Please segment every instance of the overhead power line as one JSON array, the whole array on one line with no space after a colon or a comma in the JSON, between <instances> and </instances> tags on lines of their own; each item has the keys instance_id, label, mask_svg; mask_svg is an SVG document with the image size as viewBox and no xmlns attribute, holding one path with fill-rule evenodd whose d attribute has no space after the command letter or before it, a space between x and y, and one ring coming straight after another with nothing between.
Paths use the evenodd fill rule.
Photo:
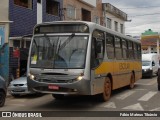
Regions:
<instances>
[{"instance_id":1,"label":"overhead power line","mask_svg":"<svg viewBox=\"0 0 160 120\"><path fill-rule=\"evenodd\" d=\"M154 21L156 22L151 22L139 25L128 27L125 28L130 28L139 27L145 25L153 24L156 23L160 23L160 21Z\"/></svg>"},{"instance_id":2,"label":"overhead power line","mask_svg":"<svg viewBox=\"0 0 160 120\"><path fill-rule=\"evenodd\" d=\"M155 8L160 7L160 6L141 6L139 7L126 8L119 8L122 9L138 9L145 8L143 9L148 8Z\"/></svg>"},{"instance_id":3,"label":"overhead power line","mask_svg":"<svg viewBox=\"0 0 160 120\"><path fill-rule=\"evenodd\" d=\"M155 15L160 14L160 13L151 13L149 14L144 14L131 16L129 17L139 17L144 16Z\"/></svg>"}]
</instances>

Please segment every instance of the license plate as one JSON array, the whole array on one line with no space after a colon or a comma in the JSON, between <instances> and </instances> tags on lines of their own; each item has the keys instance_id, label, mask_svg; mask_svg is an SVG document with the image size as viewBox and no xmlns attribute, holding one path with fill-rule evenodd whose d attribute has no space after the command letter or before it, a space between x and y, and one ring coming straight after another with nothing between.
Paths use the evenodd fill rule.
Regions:
<instances>
[{"instance_id":1,"label":"license plate","mask_svg":"<svg viewBox=\"0 0 160 120\"><path fill-rule=\"evenodd\" d=\"M59 86L52 85L48 85L48 89L57 90L59 90Z\"/></svg>"}]
</instances>

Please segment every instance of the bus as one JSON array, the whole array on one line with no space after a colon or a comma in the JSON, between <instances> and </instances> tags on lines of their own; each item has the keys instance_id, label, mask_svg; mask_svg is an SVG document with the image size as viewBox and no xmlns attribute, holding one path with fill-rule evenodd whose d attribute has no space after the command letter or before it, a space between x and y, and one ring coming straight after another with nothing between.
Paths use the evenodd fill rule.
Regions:
<instances>
[{"instance_id":1,"label":"bus","mask_svg":"<svg viewBox=\"0 0 160 120\"><path fill-rule=\"evenodd\" d=\"M51 93L55 99L63 99L67 95L95 95L99 96L99 100L106 101L111 97L111 91L126 86L133 88L136 81L142 77L141 50L141 46L140 41L136 40L132 38L113 31L97 24L96 23L80 21L56 21L54 22L49 22L38 24L34 27L33 38L32 37L30 48L28 60L27 75L27 81L29 90L31 90L42 93Z\"/></svg>"}]
</instances>

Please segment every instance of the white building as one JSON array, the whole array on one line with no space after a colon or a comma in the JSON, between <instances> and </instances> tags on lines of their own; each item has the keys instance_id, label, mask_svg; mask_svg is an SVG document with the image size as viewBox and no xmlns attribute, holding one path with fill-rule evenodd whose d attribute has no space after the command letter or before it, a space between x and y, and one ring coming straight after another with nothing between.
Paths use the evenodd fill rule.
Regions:
<instances>
[{"instance_id":1,"label":"white building","mask_svg":"<svg viewBox=\"0 0 160 120\"><path fill-rule=\"evenodd\" d=\"M103 16L104 18L103 25L112 30L119 32L123 34L125 34L125 21L127 21L127 14L122 11L109 3L103 3Z\"/></svg>"}]
</instances>

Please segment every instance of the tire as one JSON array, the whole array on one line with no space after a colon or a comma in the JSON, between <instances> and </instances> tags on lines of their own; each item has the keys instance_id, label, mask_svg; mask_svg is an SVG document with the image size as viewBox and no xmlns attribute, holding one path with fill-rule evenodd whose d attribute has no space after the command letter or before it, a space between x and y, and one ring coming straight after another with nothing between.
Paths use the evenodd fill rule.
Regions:
<instances>
[{"instance_id":1,"label":"tire","mask_svg":"<svg viewBox=\"0 0 160 120\"><path fill-rule=\"evenodd\" d=\"M132 89L134 88L135 84L135 77L133 73L134 72L132 72L130 80L129 88Z\"/></svg>"},{"instance_id":2,"label":"tire","mask_svg":"<svg viewBox=\"0 0 160 120\"><path fill-rule=\"evenodd\" d=\"M107 76L106 79L105 79L103 87L104 89L102 94L100 94L100 98L102 102L105 102L109 100L111 95L111 89L112 91L111 86L111 81Z\"/></svg>"},{"instance_id":3,"label":"tire","mask_svg":"<svg viewBox=\"0 0 160 120\"><path fill-rule=\"evenodd\" d=\"M0 107L4 106L5 102L6 96L5 92L1 91L0 92Z\"/></svg>"},{"instance_id":4,"label":"tire","mask_svg":"<svg viewBox=\"0 0 160 120\"><path fill-rule=\"evenodd\" d=\"M158 91L160 91L160 85L158 85Z\"/></svg>"},{"instance_id":5,"label":"tire","mask_svg":"<svg viewBox=\"0 0 160 120\"><path fill-rule=\"evenodd\" d=\"M53 97L58 100L62 100L64 97L64 95L62 94L52 94Z\"/></svg>"},{"instance_id":6,"label":"tire","mask_svg":"<svg viewBox=\"0 0 160 120\"><path fill-rule=\"evenodd\" d=\"M12 96L16 98L20 97L20 95L18 94L11 94Z\"/></svg>"}]
</instances>

